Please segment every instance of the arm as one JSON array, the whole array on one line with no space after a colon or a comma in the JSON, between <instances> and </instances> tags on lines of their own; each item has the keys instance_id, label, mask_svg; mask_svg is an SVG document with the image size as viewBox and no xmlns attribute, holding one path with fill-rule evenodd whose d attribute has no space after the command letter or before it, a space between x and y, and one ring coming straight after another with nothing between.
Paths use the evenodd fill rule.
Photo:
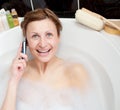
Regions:
<instances>
[{"instance_id":1,"label":"arm","mask_svg":"<svg viewBox=\"0 0 120 110\"><path fill-rule=\"evenodd\" d=\"M1 110L16 110L16 100L17 88L19 84L19 82L24 72L26 67L27 55L26 55L22 53L21 54L21 50L22 44L19 48L16 58L14 59L11 66L11 70L10 73L11 71L11 76L8 83L8 87L6 93L6 94ZM21 58L23 59L20 59Z\"/></svg>"},{"instance_id":2,"label":"arm","mask_svg":"<svg viewBox=\"0 0 120 110\"><path fill-rule=\"evenodd\" d=\"M8 86L5 99L2 106L1 110L15 110L16 100L16 94L17 88L17 84L15 84L15 82L11 80L11 82L10 80Z\"/></svg>"}]
</instances>

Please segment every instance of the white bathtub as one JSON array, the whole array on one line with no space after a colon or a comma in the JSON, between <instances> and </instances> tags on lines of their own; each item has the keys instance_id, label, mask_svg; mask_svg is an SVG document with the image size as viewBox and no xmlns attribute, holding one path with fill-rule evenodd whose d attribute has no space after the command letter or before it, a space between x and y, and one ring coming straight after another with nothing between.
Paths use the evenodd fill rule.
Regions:
<instances>
[{"instance_id":1,"label":"white bathtub","mask_svg":"<svg viewBox=\"0 0 120 110\"><path fill-rule=\"evenodd\" d=\"M92 77L96 88L95 89L97 93L99 99L103 106L104 110L120 110L120 103L119 105L120 99L120 51L115 44L115 42L110 41L111 36L112 37L116 37L117 40L119 36L112 36L107 34L103 32L100 32L94 31L82 25L78 24L75 20L76 19L66 19L61 18L61 21L63 25L63 29L61 37L61 41L57 55L67 60L71 60L73 59L84 64L89 71L90 69L91 79ZM15 55L18 47L23 38L22 35L20 27L16 27L8 31L1 33L0 34L0 82L5 82L3 80L5 76L6 71ZM0 86L0 92L1 93L2 90L2 86ZM2 95L0 93L0 99L1 99Z\"/></svg>"}]
</instances>

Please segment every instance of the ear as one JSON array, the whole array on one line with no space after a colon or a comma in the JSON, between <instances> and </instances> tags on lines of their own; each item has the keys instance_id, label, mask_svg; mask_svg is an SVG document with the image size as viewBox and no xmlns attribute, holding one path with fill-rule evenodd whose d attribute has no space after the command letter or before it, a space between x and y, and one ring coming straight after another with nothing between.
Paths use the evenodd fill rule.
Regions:
<instances>
[{"instance_id":1,"label":"ear","mask_svg":"<svg viewBox=\"0 0 120 110\"><path fill-rule=\"evenodd\" d=\"M28 42L27 37L25 37L26 45L27 46L28 46Z\"/></svg>"},{"instance_id":2,"label":"ear","mask_svg":"<svg viewBox=\"0 0 120 110\"><path fill-rule=\"evenodd\" d=\"M28 47L28 41L26 37L26 44Z\"/></svg>"}]
</instances>

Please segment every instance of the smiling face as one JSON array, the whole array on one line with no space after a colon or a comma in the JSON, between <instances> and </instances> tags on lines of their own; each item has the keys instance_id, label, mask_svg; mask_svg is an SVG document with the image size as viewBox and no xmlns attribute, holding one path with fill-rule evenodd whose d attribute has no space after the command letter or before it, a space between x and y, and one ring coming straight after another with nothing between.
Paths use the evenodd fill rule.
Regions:
<instances>
[{"instance_id":1,"label":"smiling face","mask_svg":"<svg viewBox=\"0 0 120 110\"><path fill-rule=\"evenodd\" d=\"M37 61L39 60L41 62L47 62L51 60L54 56L57 50L59 41L59 38L55 24L49 19L48 18L41 20L37 21L33 21L28 24L26 32L27 39L29 48L32 54L36 59Z\"/></svg>"}]
</instances>

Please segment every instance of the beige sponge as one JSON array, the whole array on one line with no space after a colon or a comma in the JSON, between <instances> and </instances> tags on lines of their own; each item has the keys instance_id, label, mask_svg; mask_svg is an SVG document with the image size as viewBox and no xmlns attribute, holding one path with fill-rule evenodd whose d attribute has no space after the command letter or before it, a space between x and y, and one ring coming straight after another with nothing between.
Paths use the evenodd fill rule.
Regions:
<instances>
[{"instance_id":1,"label":"beige sponge","mask_svg":"<svg viewBox=\"0 0 120 110\"><path fill-rule=\"evenodd\" d=\"M115 30L116 32L115 33L119 34L120 30L120 25L117 24L120 23L120 21L117 22L117 23L110 21L112 20L107 19L99 14L96 13L89 10L85 8L81 8L83 9L78 9L75 14L75 17L78 22L91 28L95 30L99 31L103 29L107 32L110 32L110 34L112 30L111 29Z\"/></svg>"},{"instance_id":2,"label":"beige sponge","mask_svg":"<svg viewBox=\"0 0 120 110\"><path fill-rule=\"evenodd\" d=\"M83 10L79 9L78 9L75 14L75 17L78 22L93 29L99 31L103 29L104 25L103 19L102 21L100 18L99 18L95 16L94 16L91 14Z\"/></svg>"}]
</instances>

